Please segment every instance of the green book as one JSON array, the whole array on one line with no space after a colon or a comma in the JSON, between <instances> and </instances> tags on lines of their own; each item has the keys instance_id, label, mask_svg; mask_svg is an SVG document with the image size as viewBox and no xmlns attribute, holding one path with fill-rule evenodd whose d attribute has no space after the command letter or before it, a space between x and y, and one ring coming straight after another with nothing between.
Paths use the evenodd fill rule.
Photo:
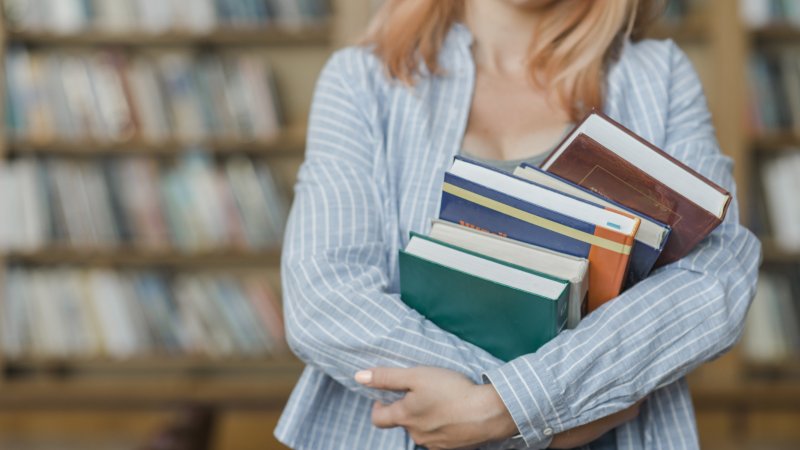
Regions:
<instances>
[{"instance_id":1,"label":"green book","mask_svg":"<svg viewBox=\"0 0 800 450\"><path fill-rule=\"evenodd\" d=\"M525 354L534 352L560 332L566 324L569 292L569 282L522 267L498 260L423 236L412 233L409 243L399 256L401 291L401 300L441 328L485 350L500 359L508 361Z\"/></svg>"}]
</instances>

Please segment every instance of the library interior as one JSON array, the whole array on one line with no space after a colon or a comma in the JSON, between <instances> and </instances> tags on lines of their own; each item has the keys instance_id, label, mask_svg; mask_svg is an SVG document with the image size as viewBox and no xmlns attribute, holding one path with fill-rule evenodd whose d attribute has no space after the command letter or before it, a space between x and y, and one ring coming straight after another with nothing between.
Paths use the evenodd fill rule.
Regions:
<instances>
[{"instance_id":1,"label":"library interior","mask_svg":"<svg viewBox=\"0 0 800 450\"><path fill-rule=\"evenodd\" d=\"M1 0L0 57L3 62L0 155L0 449L27 450L257 450L284 448L272 434L303 366L286 345L282 312L280 266L283 233L306 143L306 125L317 78L333 51L357 42L382 0ZM690 57L704 85L722 151L734 160L741 221L763 242L763 258L756 292L741 340L730 352L688 375L702 449L787 450L800 448L800 187L800 3L793 0L671 0L648 32L649 38L674 40Z\"/></svg>"}]
</instances>

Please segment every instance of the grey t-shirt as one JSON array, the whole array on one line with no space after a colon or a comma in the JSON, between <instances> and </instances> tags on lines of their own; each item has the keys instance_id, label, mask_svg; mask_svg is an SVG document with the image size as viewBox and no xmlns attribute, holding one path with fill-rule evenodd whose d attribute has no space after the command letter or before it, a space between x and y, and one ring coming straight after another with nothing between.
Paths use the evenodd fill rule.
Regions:
<instances>
[{"instance_id":1,"label":"grey t-shirt","mask_svg":"<svg viewBox=\"0 0 800 450\"><path fill-rule=\"evenodd\" d=\"M498 169L511 173L521 164L524 163L535 166L539 166L546 158L550 153L550 151L528 158L509 160L487 159L473 156L462 149L460 153L463 156L473 160Z\"/></svg>"}]
</instances>

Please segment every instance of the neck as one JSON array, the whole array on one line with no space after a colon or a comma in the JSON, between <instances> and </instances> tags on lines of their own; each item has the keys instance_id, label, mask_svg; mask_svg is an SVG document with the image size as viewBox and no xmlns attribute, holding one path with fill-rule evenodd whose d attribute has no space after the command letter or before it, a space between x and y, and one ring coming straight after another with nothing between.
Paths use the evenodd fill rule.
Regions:
<instances>
[{"instance_id":1,"label":"neck","mask_svg":"<svg viewBox=\"0 0 800 450\"><path fill-rule=\"evenodd\" d=\"M522 73L526 71L526 65L532 33L539 21L541 8L519 6L506 1L466 0L465 22L474 36L474 45L473 50L476 62L482 69L505 74Z\"/></svg>"}]
</instances>

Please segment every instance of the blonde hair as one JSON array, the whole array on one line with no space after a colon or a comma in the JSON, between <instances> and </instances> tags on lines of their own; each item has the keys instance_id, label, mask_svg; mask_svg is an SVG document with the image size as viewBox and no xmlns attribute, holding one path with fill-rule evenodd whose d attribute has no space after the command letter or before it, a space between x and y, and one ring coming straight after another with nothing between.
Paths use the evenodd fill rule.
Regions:
<instances>
[{"instance_id":1,"label":"blonde hair","mask_svg":"<svg viewBox=\"0 0 800 450\"><path fill-rule=\"evenodd\" d=\"M609 66L618 56L626 39L639 40L645 28L663 8L663 0L560 0L553 3L542 12L541 26L532 31L529 65L531 79L537 86L554 90L560 103L575 121L592 108L602 108L605 96L604 87L605 75ZM465 0L387 0L370 24L364 43L372 45L377 56L382 60L389 75L412 86L423 65L432 73L440 73L438 55L450 27L464 18Z\"/></svg>"}]
</instances>

